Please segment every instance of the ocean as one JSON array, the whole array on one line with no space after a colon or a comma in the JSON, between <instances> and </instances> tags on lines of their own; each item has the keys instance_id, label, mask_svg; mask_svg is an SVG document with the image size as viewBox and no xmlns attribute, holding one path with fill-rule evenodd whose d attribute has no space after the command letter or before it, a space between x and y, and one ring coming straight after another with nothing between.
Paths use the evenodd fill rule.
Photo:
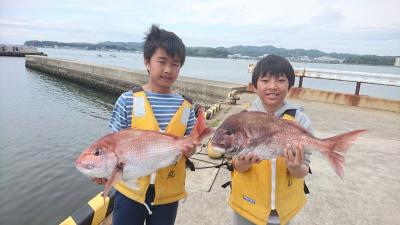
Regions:
<instances>
[{"instance_id":1,"label":"ocean","mask_svg":"<svg viewBox=\"0 0 400 225\"><path fill-rule=\"evenodd\" d=\"M247 70L249 64L255 64L256 60L233 59L211 58L187 57L185 63L181 69L180 76L194 77L203 79L221 81L243 84L248 84L251 80L251 75ZM49 57L61 58L93 63L144 70L143 57L140 53L111 52L103 51L94 51L67 49L58 49L46 48L38 50L47 53ZM340 64L306 63L292 62L293 67L300 69L317 69L372 73L400 75L400 67L388 66L379 66ZM356 83L352 82L307 78L303 80L303 87L353 94L355 91ZM383 98L400 100L400 87L369 84L362 84L360 90L360 95L366 95Z\"/></svg>"}]
</instances>

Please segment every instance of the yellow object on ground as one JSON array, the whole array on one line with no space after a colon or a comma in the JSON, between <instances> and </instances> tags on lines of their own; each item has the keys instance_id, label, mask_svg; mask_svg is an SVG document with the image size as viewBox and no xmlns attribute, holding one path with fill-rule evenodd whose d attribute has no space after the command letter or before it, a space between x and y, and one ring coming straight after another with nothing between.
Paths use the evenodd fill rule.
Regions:
<instances>
[{"instance_id":1,"label":"yellow object on ground","mask_svg":"<svg viewBox=\"0 0 400 225\"><path fill-rule=\"evenodd\" d=\"M216 152L211 145L211 139L209 139L207 143L207 153L210 158L217 159L222 157L222 153Z\"/></svg>"}]
</instances>

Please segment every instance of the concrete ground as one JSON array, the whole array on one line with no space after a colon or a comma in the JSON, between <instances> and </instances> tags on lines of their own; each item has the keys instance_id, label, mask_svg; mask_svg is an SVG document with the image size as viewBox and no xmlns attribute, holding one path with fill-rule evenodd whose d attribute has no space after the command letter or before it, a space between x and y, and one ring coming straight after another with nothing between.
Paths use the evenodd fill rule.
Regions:
<instances>
[{"instance_id":1,"label":"concrete ground","mask_svg":"<svg viewBox=\"0 0 400 225\"><path fill-rule=\"evenodd\" d=\"M291 222L292 225L299 224L399 224L400 218L398 211L400 207L400 113L396 113L341 105L337 105L306 101L290 100L303 106L306 114L311 118L316 137L325 138L356 129L366 129L370 131L358 139L355 144L346 154L345 174L343 180L336 176L326 159L317 152L313 153L311 160L313 174L306 177L306 181L311 193L307 197L309 202ZM200 169L194 172L187 171L187 183L188 197L180 203L176 225L214 225L231 224L232 211L227 204L227 197L229 193L229 187L224 189L220 186L230 180L230 173L225 169ZM220 112L208 124L215 125L231 114L242 110L248 107L251 100L255 98L255 94L242 94L238 104L233 106L223 104ZM201 153L207 153L205 148L200 153L193 156L193 161L197 167L208 166L221 160L213 160ZM206 163L195 159L205 160L210 163Z\"/></svg>"}]
</instances>

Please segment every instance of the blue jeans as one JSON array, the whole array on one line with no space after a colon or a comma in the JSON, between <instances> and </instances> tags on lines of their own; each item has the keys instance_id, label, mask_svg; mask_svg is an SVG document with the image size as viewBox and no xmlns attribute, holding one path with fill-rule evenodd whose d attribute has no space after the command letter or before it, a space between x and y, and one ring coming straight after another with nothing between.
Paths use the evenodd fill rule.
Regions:
<instances>
[{"instance_id":1,"label":"blue jeans","mask_svg":"<svg viewBox=\"0 0 400 225\"><path fill-rule=\"evenodd\" d=\"M128 198L119 192L117 191L115 195L114 208L113 212L112 225L143 225L146 220L146 225L173 225L176 217L179 201L167 204L151 206L151 202L153 202L155 193L154 189L154 185L150 185L146 194L146 198L145 202L149 207L152 213L151 216L145 205L137 202Z\"/></svg>"},{"instance_id":2,"label":"blue jeans","mask_svg":"<svg viewBox=\"0 0 400 225\"><path fill-rule=\"evenodd\" d=\"M237 213L238 212L233 211L233 225L254 225L253 223L248 220ZM276 212L271 212L271 214L269 220L266 225L279 225L279 216L278 218ZM271 216L276 218L274 218L272 219ZM289 222L286 224L289 225Z\"/></svg>"}]
</instances>

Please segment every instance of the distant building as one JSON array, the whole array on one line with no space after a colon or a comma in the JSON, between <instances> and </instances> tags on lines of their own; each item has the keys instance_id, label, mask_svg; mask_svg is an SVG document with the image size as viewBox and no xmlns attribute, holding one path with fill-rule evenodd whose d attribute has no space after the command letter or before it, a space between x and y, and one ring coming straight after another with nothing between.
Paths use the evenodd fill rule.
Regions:
<instances>
[{"instance_id":1,"label":"distant building","mask_svg":"<svg viewBox=\"0 0 400 225\"><path fill-rule=\"evenodd\" d=\"M287 57L285 58L292 62L310 62L313 60L309 58L311 57L305 56L293 56L291 57Z\"/></svg>"},{"instance_id":2,"label":"distant building","mask_svg":"<svg viewBox=\"0 0 400 225\"><path fill-rule=\"evenodd\" d=\"M396 57L395 60L394 66L400 66L400 57Z\"/></svg>"},{"instance_id":3,"label":"distant building","mask_svg":"<svg viewBox=\"0 0 400 225\"><path fill-rule=\"evenodd\" d=\"M251 57L249 56L248 56L240 54L234 54L232 55L231 55L226 56L230 59L248 59Z\"/></svg>"},{"instance_id":4,"label":"distant building","mask_svg":"<svg viewBox=\"0 0 400 225\"><path fill-rule=\"evenodd\" d=\"M329 63L340 63L341 61L339 59L327 56L320 56L322 57L318 57L314 59L316 62Z\"/></svg>"},{"instance_id":5,"label":"distant building","mask_svg":"<svg viewBox=\"0 0 400 225\"><path fill-rule=\"evenodd\" d=\"M228 58L233 59L237 59L241 58L242 55L240 54L235 54L231 55L228 55Z\"/></svg>"},{"instance_id":6,"label":"distant building","mask_svg":"<svg viewBox=\"0 0 400 225\"><path fill-rule=\"evenodd\" d=\"M48 56L42 52L38 52L38 50L34 47L27 46L21 45L12 45L0 44L0 56L20 57L24 57L26 55L43 55Z\"/></svg>"},{"instance_id":7,"label":"distant building","mask_svg":"<svg viewBox=\"0 0 400 225\"><path fill-rule=\"evenodd\" d=\"M39 51L34 47L25 46L21 45L10 45L0 44L0 51L3 52L14 52L31 53L35 53Z\"/></svg>"}]
</instances>

